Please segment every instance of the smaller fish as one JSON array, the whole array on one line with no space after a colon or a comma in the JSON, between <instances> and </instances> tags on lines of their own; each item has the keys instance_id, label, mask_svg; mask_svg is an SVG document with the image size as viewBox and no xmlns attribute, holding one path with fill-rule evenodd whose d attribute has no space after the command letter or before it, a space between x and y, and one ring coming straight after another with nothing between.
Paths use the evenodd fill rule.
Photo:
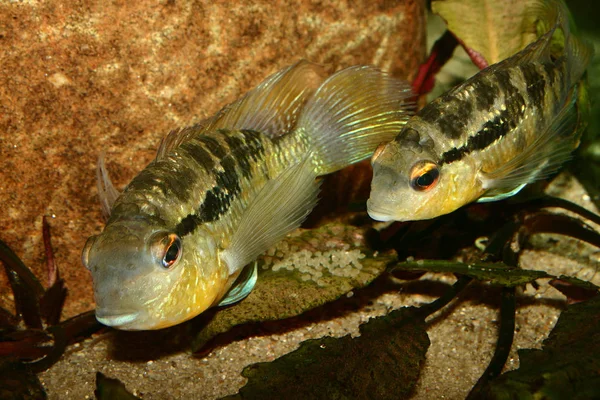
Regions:
<instances>
[{"instance_id":1,"label":"smaller fish","mask_svg":"<svg viewBox=\"0 0 600 400\"><path fill-rule=\"evenodd\" d=\"M549 29L537 40L515 55L483 70L429 104L408 121L394 141L379 147L372 158L373 176L370 198L367 203L369 216L380 221L404 221L430 219L451 212L464 205L474 201L484 202L501 200L514 195L529 183L547 176L558 169L577 146L584 126L585 101L578 101L584 97L585 89L580 82L592 56L592 49L569 32L569 11L562 1L550 0L538 4L533 12L542 18L538 21ZM564 42L563 50L556 55L555 42Z\"/></svg>"},{"instance_id":2,"label":"smaller fish","mask_svg":"<svg viewBox=\"0 0 600 400\"><path fill-rule=\"evenodd\" d=\"M98 170L98 187L104 212L109 218L103 232L88 239L82 254L83 264L92 272L97 318L103 324L126 330L159 329L177 324L194 317L210 307L231 304L243 299L251 292L257 279L255 259L289 232L299 227L316 203L320 184L319 177L371 156L378 143L392 139L406 121L412 105L406 100L412 96L408 85L372 67L360 66L347 68L326 79L320 66L302 61L271 76L241 99L223 109L215 116L198 125L171 132L163 141L154 160L130 182L121 194L113 188L101 158Z\"/></svg>"}]
</instances>

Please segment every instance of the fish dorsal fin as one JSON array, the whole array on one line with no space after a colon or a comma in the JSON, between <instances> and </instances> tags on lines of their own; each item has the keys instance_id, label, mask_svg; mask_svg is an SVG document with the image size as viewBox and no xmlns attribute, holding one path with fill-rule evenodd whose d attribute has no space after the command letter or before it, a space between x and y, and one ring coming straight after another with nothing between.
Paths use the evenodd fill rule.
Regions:
<instances>
[{"instance_id":1,"label":"fish dorsal fin","mask_svg":"<svg viewBox=\"0 0 600 400\"><path fill-rule=\"evenodd\" d=\"M97 163L96 173L97 177L97 188L103 214L106 220L110 217L111 210L113 205L120 193L114 186L107 171L104 158L104 151L99 156Z\"/></svg>"},{"instance_id":2,"label":"fish dorsal fin","mask_svg":"<svg viewBox=\"0 0 600 400\"><path fill-rule=\"evenodd\" d=\"M238 277L229 291L218 304L220 306L226 306L241 301L250 294L256 283L258 274L256 261L252 266L246 266Z\"/></svg>"},{"instance_id":3,"label":"fish dorsal fin","mask_svg":"<svg viewBox=\"0 0 600 400\"><path fill-rule=\"evenodd\" d=\"M302 60L270 76L240 99L224 107L213 117L204 120L198 124L187 128L173 130L162 141L157 154L157 160L163 157L170 151L193 136L209 131L219 129L227 129L231 130L244 129L257 131L267 135L272 138L283 135L293 129L303 106L324 80L326 75L319 65Z\"/></svg>"},{"instance_id":4,"label":"fish dorsal fin","mask_svg":"<svg viewBox=\"0 0 600 400\"><path fill-rule=\"evenodd\" d=\"M537 62L550 61L550 54L552 37L556 29L555 27L543 35L513 56L505 60L506 63L525 64L533 62Z\"/></svg>"},{"instance_id":5,"label":"fish dorsal fin","mask_svg":"<svg viewBox=\"0 0 600 400\"><path fill-rule=\"evenodd\" d=\"M414 110L413 96L409 84L371 66L354 66L340 71L328 78L308 102L298 121L298 130L310 137L317 161L319 175L330 173L371 156L379 144L391 141L400 131Z\"/></svg>"},{"instance_id":6,"label":"fish dorsal fin","mask_svg":"<svg viewBox=\"0 0 600 400\"><path fill-rule=\"evenodd\" d=\"M157 151L156 160L159 160L163 158L173 149L185 142L191 137L210 130L215 121L215 116L204 120L197 124L188 127L175 129L169 132L162 140Z\"/></svg>"},{"instance_id":7,"label":"fish dorsal fin","mask_svg":"<svg viewBox=\"0 0 600 400\"><path fill-rule=\"evenodd\" d=\"M578 108L575 104L578 96L578 90L576 86L568 96L562 107L544 132L538 136L536 140L527 147L516 157L495 171L481 172L480 177L484 188L488 189L482 198L477 201L481 202L494 201L503 199L515 194L528 183L547 177L558 169L564 162L570 158L571 153L578 145L580 129L579 125L580 121Z\"/></svg>"},{"instance_id":8,"label":"fish dorsal fin","mask_svg":"<svg viewBox=\"0 0 600 400\"><path fill-rule=\"evenodd\" d=\"M218 114L213 129L245 129L258 131L272 138L288 133L294 128L302 107L308 99L317 89L325 79L325 73L319 65L302 60L272 75L238 101L226 107Z\"/></svg>"},{"instance_id":9,"label":"fish dorsal fin","mask_svg":"<svg viewBox=\"0 0 600 400\"><path fill-rule=\"evenodd\" d=\"M523 50L509 59L521 63L526 63L536 61L550 61L552 55L555 60L563 56L566 60L568 76L565 86L569 87L579 80L589 65L593 55L593 47L578 35L572 16L563 0L541 0L529 10L530 20L534 21L534 26L536 31L543 34Z\"/></svg>"},{"instance_id":10,"label":"fish dorsal fin","mask_svg":"<svg viewBox=\"0 0 600 400\"><path fill-rule=\"evenodd\" d=\"M230 275L234 274L269 248L291 231L298 228L316 204L320 183L316 179L310 153L302 161L290 167L277 177L269 181L251 201L240 222L232 238L230 246L223 251L222 259L228 266Z\"/></svg>"}]
</instances>

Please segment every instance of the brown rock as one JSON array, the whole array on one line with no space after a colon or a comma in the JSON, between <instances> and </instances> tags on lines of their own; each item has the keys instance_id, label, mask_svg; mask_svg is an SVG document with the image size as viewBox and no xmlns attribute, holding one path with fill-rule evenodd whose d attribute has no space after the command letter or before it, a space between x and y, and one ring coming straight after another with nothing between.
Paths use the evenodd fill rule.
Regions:
<instances>
[{"instance_id":1,"label":"brown rock","mask_svg":"<svg viewBox=\"0 0 600 400\"><path fill-rule=\"evenodd\" d=\"M375 64L401 77L412 77L424 55L424 2L419 0L363 2L335 1L245 1L235 2L187 1L90 2L50 0L46 2L5 2L0 5L0 208L0 238L8 243L40 277L45 276L41 227L42 215L50 215L56 260L70 292L66 306L66 317L93 307L90 276L80 263L80 252L88 235L99 232L103 224L95 187L95 165L98 154L104 150L115 182L121 188L152 159L161 137L171 129L195 122L214 113L275 71L302 58L324 64L330 72L355 64ZM3 275L0 279L0 306L8 303L8 288Z\"/></svg>"}]
</instances>

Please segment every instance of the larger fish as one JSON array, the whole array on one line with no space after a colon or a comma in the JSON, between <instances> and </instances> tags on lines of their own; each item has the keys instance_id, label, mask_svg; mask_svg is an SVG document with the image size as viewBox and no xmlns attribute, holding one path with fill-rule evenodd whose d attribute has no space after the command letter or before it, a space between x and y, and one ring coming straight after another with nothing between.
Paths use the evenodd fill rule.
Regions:
<instances>
[{"instance_id":1,"label":"larger fish","mask_svg":"<svg viewBox=\"0 0 600 400\"><path fill-rule=\"evenodd\" d=\"M247 296L256 282L256 267L244 268L263 252L300 224L316 203L319 185L316 178L368 157L380 142L391 139L406 121L410 90L406 84L370 67L353 67L339 72L324 80L320 67L307 62L300 62L270 77L240 100L225 108L213 118L200 125L173 132L164 140L155 159L118 194L108 179L102 163L99 168L99 186L105 210L110 212L110 217L102 233L89 239L83 251L83 262L92 273L97 317L101 323L125 330L157 329L183 322L218 304L230 304Z\"/></svg>"},{"instance_id":2,"label":"larger fish","mask_svg":"<svg viewBox=\"0 0 600 400\"><path fill-rule=\"evenodd\" d=\"M490 66L427 105L405 125L395 140L377 150L372 160L374 175L368 209L371 218L382 221L395 220L399 221L429 219L451 212L468 203L499 200L514 195L528 183L546 176L557 169L570 155L579 142L582 123L579 107L580 81L590 61L592 50L569 32L569 13L562 1L553 0L540 3L535 13L541 17L540 22L551 28L543 36L515 55L497 64ZM556 56L554 43L563 35L563 51Z\"/></svg>"}]
</instances>

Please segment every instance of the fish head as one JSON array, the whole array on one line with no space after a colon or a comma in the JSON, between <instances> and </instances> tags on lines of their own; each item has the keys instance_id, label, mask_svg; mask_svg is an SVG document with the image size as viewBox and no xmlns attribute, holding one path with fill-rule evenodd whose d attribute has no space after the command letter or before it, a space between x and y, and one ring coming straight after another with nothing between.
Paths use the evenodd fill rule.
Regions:
<instances>
[{"instance_id":1,"label":"fish head","mask_svg":"<svg viewBox=\"0 0 600 400\"><path fill-rule=\"evenodd\" d=\"M395 140L379 147L372 158L373 174L370 197L367 203L368 213L373 219L381 221L407 221L431 219L450 212L464 204L462 196L470 194L462 192L461 188L468 187L463 180L473 176L470 172L471 167L467 162L453 165L440 165L434 147L434 142L426 129L418 130L407 124Z\"/></svg>"},{"instance_id":2,"label":"fish head","mask_svg":"<svg viewBox=\"0 0 600 400\"><path fill-rule=\"evenodd\" d=\"M182 239L176 234L143 220L130 220L109 223L101 234L88 238L81 259L92 275L96 305L96 316L99 322L122 330L144 330L165 328L185 321L201 313L215 303L222 294L222 289L229 278L225 268L221 268L214 243L207 234L205 240L186 236Z\"/></svg>"}]
</instances>

